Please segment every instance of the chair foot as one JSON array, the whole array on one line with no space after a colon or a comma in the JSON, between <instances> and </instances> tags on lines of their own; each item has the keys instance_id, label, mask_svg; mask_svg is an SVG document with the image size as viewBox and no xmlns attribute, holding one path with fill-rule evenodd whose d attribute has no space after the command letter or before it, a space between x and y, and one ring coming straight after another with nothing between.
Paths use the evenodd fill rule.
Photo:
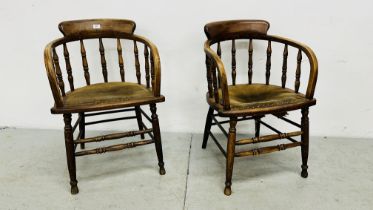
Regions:
<instances>
[{"instance_id":1,"label":"chair foot","mask_svg":"<svg viewBox=\"0 0 373 210\"><path fill-rule=\"evenodd\" d=\"M231 186L227 186L226 184L224 191L224 193L226 196L230 196L232 192L231 191Z\"/></svg>"},{"instance_id":2,"label":"chair foot","mask_svg":"<svg viewBox=\"0 0 373 210\"><path fill-rule=\"evenodd\" d=\"M307 172L308 166L304 165L302 165L302 168L301 175L303 178L307 178L308 176L308 170Z\"/></svg>"},{"instance_id":3,"label":"chair foot","mask_svg":"<svg viewBox=\"0 0 373 210\"><path fill-rule=\"evenodd\" d=\"M161 163L158 163L159 167L159 174L161 175L165 175L166 173L166 171L164 167L164 163L163 162L159 162Z\"/></svg>"},{"instance_id":4,"label":"chair foot","mask_svg":"<svg viewBox=\"0 0 373 210\"><path fill-rule=\"evenodd\" d=\"M73 194L74 195L79 193L79 188L78 190L77 182L72 182L70 183L71 187L71 194Z\"/></svg>"},{"instance_id":5,"label":"chair foot","mask_svg":"<svg viewBox=\"0 0 373 210\"><path fill-rule=\"evenodd\" d=\"M165 168L164 167L160 167L159 171L160 175L165 175L166 173Z\"/></svg>"}]
</instances>

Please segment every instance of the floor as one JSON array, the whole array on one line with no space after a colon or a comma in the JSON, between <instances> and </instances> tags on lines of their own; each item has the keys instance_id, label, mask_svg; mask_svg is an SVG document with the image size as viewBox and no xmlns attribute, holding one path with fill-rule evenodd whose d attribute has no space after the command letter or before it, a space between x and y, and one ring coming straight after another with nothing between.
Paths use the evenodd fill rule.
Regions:
<instances>
[{"instance_id":1,"label":"floor","mask_svg":"<svg viewBox=\"0 0 373 210\"><path fill-rule=\"evenodd\" d=\"M165 176L159 176L155 151L153 144L124 151L77 158L77 174L80 193L74 196L70 194L62 130L34 130L9 128L0 130L0 209L135 209L169 209L175 210L190 209L303 209L373 209L373 139L340 139L311 137L311 146L309 162L309 176L306 180L300 177L300 152L298 148L256 157L236 159L233 176L232 195L228 197L223 194L225 175L225 160L213 141L209 141L206 150L201 149L202 134L162 133L166 172ZM226 141L219 135L221 142ZM94 146L88 144L88 149Z\"/></svg>"}]
</instances>

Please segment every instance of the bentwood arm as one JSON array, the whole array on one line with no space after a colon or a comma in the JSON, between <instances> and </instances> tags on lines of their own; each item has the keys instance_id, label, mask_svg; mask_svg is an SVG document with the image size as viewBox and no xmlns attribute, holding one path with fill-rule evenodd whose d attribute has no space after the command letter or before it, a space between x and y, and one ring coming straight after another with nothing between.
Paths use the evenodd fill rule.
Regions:
<instances>
[{"instance_id":1,"label":"bentwood arm","mask_svg":"<svg viewBox=\"0 0 373 210\"><path fill-rule=\"evenodd\" d=\"M53 41L48 44L45 48L44 53L44 57L45 65L49 82L52 92L55 102L56 107L60 107L63 105L61 92L60 91L57 80L54 66L53 61L53 50L56 44L61 43L64 39L65 38L61 38Z\"/></svg>"},{"instance_id":2,"label":"bentwood arm","mask_svg":"<svg viewBox=\"0 0 373 210\"><path fill-rule=\"evenodd\" d=\"M306 45L296 41L286 38L278 36L268 35L267 36L268 40L273 40L271 41L279 42L290 45L301 50L305 53L308 58L310 66L310 72L308 82L307 89L305 94L308 99L313 99L314 94L317 80L318 72L318 63L317 58L315 54L311 48Z\"/></svg>"},{"instance_id":3,"label":"bentwood arm","mask_svg":"<svg viewBox=\"0 0 373 210\"><path fill-rule=\"evenodd\" d=\"M204 45L204 50L206 54L207 57L212 61L212 65L217 67L219 76L220 76L220 85L222 93L222 104L225 110L226 108L226 110L230 109L230 102L229 98L228 87L227 78L225 70L224 65L219 56L210 48L211 42L210 40L207 40Z\"/></svg>"},{"instance_id":4,"label":"bentwood arm","mask_svg":"<svg viewBox=\"0 0 373 210\"><path fill-rule=\"evenodd\" d=\"M147 38L136 35L133 35L134 39L143 43L148 47L150 48L151 55L152 59L152 64L151 62L152 67L151 68L153 69L155 78L154 79L154 84L152 84L153 93L155 97L159 97L161 95L160 91L161 83L161 66L160 59L157 47L149 40Z\"/></svg>"},{"instance_id":5,"label":"bentwood arm","mask_svg":"<svg viewBox=\"0 0 373 210\"><path fill-rule=\"evenodd\" d=\"M54 99L57 108L63 106L63 98L59 86L58 79L56 76L56 71L60 71L60 69L55 69L55 66L53 62L53 52L55 48L59 45L64 44L70 41L74 41L79 40L79 38L73 37L62 37L64 38L57 39L51 42L45 47L44 56L45 64L48 77ZM161 80L161 70L160 59L157 47L153 43L147 39L143 37L131 34L118 34L118 37L131 40L138 41L146 45L150 49L151 57L151 64L152 74L152 85L153 95L158 98L161 94L160 92Z\"/></svg>"}]
</instances>

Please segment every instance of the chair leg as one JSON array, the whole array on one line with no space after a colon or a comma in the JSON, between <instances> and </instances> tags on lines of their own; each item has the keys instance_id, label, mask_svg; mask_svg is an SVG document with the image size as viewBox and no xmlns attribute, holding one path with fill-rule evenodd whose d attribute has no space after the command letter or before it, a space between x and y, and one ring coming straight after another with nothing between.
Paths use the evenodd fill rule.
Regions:
<instances>
[{"instance_id":1,"label":"chair leg","mask_svg":"<svg viewBox=\"0 0 373 210\"><path fill-rule=\"evenodd\" d=\"M137 120L138 125L139 129L139 130L143 130L143 126L142 117L140 109L140 106L136 106L135 109ZM141 139L145 139L145 135L143 134L141 134Z\"/></svg>"},{"instance_id":2,"label":"chair leg","mask_svg":"<svg viewBox=\"0 0 373 210\"><path fill-rule=\"evenodd\" d=\"M260 135L260 118L256 119L255 120L255 137L259 137Z\"/></svg>"},{"instance_id":3,"label":"chair leg","mask_svg":"<svg viewBox=\"0 0 373 210\"><path fill-rule=\"evenodd\" d=\"M307 178L308 176L308 170L307 172L308 167L307 163L308 159L309 149L309 123L308 112L309 114L308 108L304 108L303 110L302 108L302 115L301 124L303 133L301 137L301 148L302 160L302 164L301 169L302 167L301 175L303 178Z\"/></svg>"},{"instance_id":4,"label":"chair leg","mask_svg":"<svg viewBox=\"0 0 373 210\"><path fill-rule=\"evenodd\" d=\"M209 136L210 131L212 123L212 119L214 110L212 107L209 107L208 114L207 114L205 127L203 139L202 148L205 149L207 145L207 143Z\"/></svg>"},{"instance_id":5,"label":"chair leg","mask_svg":"<svg viewBox=\"0 0 373 210\"><path fill-rule=\"evenodd\" d=\"M80 119L81 119L79 123L80 138L83 139L85 138L85 114L83 113L79 113ZM85 149L85 145L83 142L81 145L80 143L80 148L83 149Z\"/></svg>"},{"instance_id":6,"label":"chair leg","mask_svg":"<svg viewBox=\"0 0 373 210\"><path fill-rule=\"evenodd\" d=\"M236 131L237 118L235 117L231 117L230 120L230 125L228 139L227 148L226 167L226 180L225 185L224 194L228 196L231 195L232 176L234 160L235 151Z\"/></svg>"},{"instance_id":7,"label":"chair leg","mask_svg":"<svg viewBox=\"0 0 373 210\"><path fill-rule=\"evenodd\" d=\"M162 147L160 130L159 125L158 115L156 113L157 107L156 109L156 104L150 104L150 109L152 113L151 117L152 119L153 135L154 133L155 146L158 159L158 164L160 168L159 171L160 174L163 175L166 173L164 166L163 157Z\"/></svg>"},{"instance_id":8,"label":"chair leg","mask_svg":"<svg viewBox=\"0 0 373 210\"><path fill-rule=\"evenodd\" d=\"M79 191L77 184L78 183L76 179L76 172L75 153L74 149L73 136L71 122L71 114L63 114L64 118L65 128L64 127L65 143L66 151L68 168L70 177L71 193L72 194L77 194Z\"/></svg>"}]
</instances>

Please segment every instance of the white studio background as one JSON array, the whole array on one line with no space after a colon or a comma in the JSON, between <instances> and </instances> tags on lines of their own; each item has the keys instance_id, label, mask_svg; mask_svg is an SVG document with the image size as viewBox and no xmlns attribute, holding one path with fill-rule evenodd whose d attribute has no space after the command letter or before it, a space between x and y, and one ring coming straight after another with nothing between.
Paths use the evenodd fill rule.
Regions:
<instances>
[{"instance_id":1,"label":"white studio background","mask_svg":"<svg viewBox=\"0 0 373 210\"><path fill-rule=\"evenodd\" d=\"M133 19L138 25L135 33L149 38L158 46L162 64L162 94L166 96L166 102L158 105L162 131L179 132L203 132L207 107L205 100L205 93L207 89L203 43L205 39L203 28L204 24L213 21L231 19L266 19L272 24L268 34L281 35L306 43L314 50L319 60L319 77L315 95L319 103L310 109L311 134L320 136L373 137L373 127L370 121L373 115L372 83L373 77L373 1L327 1L321 0L309 1L273 0L269 1L251 0L229 1L216 0L196 1L173 1L169 0L147 1L142 0L130 1L84 1L70 0L58 1L36 0L25 1L15 0L2 0L0 6L0 25L1 29L0 48L0 100L0 126L6 126L28 128L44 128L63 129L62 115L50 115L50 108L54 103L44 68L43 53L45 45L52 40L61 36L56 25L63 20L97 18L112 18ZM239 76L244 76L247 70L246 57L240 54L241 61L237 64ZM119 122L94 127L98 129L112 129L127 128L125 123ZM272 66L272 72L281 72L281 65L275 60ZM276 55L281 61L282 48L274 48L273 59ZM264 58L257 61L258 67L265 62ZM303 62L303 70L308 68L307 62ZM226 65L227 73L230 74L230 65ZM301 86L306 84L303 77ZM264 73L264 69L255 70Z\"/></svg>"}]
</instances>

